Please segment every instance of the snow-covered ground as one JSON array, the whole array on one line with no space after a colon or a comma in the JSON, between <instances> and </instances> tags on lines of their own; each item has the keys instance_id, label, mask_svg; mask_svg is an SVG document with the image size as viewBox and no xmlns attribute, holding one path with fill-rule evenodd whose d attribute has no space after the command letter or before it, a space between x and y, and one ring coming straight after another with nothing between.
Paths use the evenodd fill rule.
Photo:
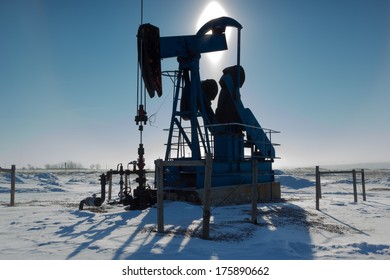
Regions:
<instances>
[{"instance_id":1,"label":"snow-covered ground","mask_svg":"<svg viewBox=\"0 0 390 280\"><path fill-rule=\"evenodd\" d=\"M157 213L156 208L150 208L143 211L125 211L123 206L104 204L102 208L87 208L82 211L77 210L80 200L100 191L98 172L72 172L18 171L16 186L16 207L9 207L10 175L0 173L0 259L6 260L21 259L25 260L38 259L139 259L203 259L352 259L390 259L390 170L366 170L367 201L362 201L361 187L358 183L359 197L358 203L353 203L352 180L349 175L342 175L322 177L323 198L320 203L321 212L315 209L314 169L295 169L281 171L278 178L282 185L283 203L258 203L258 226L250 223L250 205L237 205L212 208L211 240L201 240L202 212L201 206L182 202L165 201L165 235L157 234L156 227ZM118 185L114 185L114 193L119 189Z\"/></svg>"}]
</instances>

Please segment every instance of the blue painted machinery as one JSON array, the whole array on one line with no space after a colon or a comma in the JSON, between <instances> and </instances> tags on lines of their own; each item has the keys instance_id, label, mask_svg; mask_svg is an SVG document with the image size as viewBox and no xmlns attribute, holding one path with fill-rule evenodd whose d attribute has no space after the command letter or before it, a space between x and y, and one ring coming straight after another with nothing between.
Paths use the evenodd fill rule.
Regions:
<instances>
[{"instance_id":1,"label":"blue painted machinery","mask_svg":"<svg viewBox=\"0 0 390 280\"><path fill-rule=\"evenodd\" d=\"M243 68L240 64L241 24L232 18L226 17L220 17L212 20L203 25L195 35L166 37L160 37L158 28L150 24L144 24L139 27L138 34L138 56L143 80L148 93L151 98L162 95L162 75L169 75L175 83L172 114L168 133L168 137L165 155L165 161L177 161L200 160L204 158L207 153L213 154L213 164L212 187L230 186L247 184L251 184L252 174L252 160L256 159L258 163L258 183L269 183L274 182L274 173L272 167L275 158L275 151L274 146L271 142L271 134L277 131L262 128L250 109L245 107L241 99L240 89L245 82L245 73ZM222 72L219 82L220 90L216 81L210 79L202 80L199 71L200 54L228 49L225 33L227 26L237 29L237 64L226 68ZM203 188L204 180L204 167L184 166L164 167L164 190L194 190ZM179 66L177 71L161 72L161 59L177 57ZM217 109L212 108L212 102L218 95Z\"/></svg>"},{"instance_id":2,"label":"blue painted machinery","mask_svg":"<svg viewBox=\"0 0 390 280\"><path fill-rule=\"evenodd\" d=\"M250 109L245 107L241 99L240 89L245 82L245 73L240 64L240 36L242 27L234 18L222 17L207 22L195 35L167 37L160 37L158 28L150 24L141 24L138 31L138 59L143 82L150 97L162 96L162 75L168 75L175 82L174 91L173 106L164 161L177 161L173 166L166 166L163 171L163 190L188 195L183 199L200 202L198 190L203 189L205 176L204 166L189 166L183 162L203 160L208 153L213 155L211 184L213 188L226 187L237 189L252 182L252 163L257 161L258 183L274 183L274 175L272 164L275 158L275 150L271 140L271 134L277 131L262 128ZM122 164L117 165L117 170L111 170L100 176L101 188L100 197L95 194L80 201L79 209L83 210L84 206L100 207L105 202L107 181L112 182L113 175L120 175L120 189L117 202L128 206L128 209L144 209L156 203L156 190L149 187L146 183L146 176L144 155L145 151L142 141L143 126L147 124L146 96L137 82L137 114L134 118L140 133L140 141L138 149L138 160L131 162L133 169L124 170ZM219 82L220 90L216 81L211 79L201 80L199 66L201 54L210 52L227 50L225 31L227 27L237 28L237 64L223 69ZM178 71L161 72L161 59L176 57L179 65ZM133 173L136 177L137 187L133 190L124 187L123 176L129 176ZM212 102L218 95L217 109L212 108Z\"/></svg>"}]
</instances>

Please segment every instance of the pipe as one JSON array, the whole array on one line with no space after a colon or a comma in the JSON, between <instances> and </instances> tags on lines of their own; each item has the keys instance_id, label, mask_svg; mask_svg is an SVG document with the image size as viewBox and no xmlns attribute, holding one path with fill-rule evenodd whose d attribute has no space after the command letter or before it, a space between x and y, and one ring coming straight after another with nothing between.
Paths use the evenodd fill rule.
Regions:
<instances>
[{"instance_id":1,"label":"pipe","mask_svg":"<svg viewBox=\"0 0 390 280\"><path fill-rule=\"evenodd\" d=\"M105 194L106 190L105 192L106 180L106 176L104 173L100 176L101 188L101 196L102 204L105 200Z\"/></svg>"},{"instance_id":2,"label":"pipe","mask_svg":"<svg viewBox=\"0 0 390 280\"><path fill-rule=\"evenodd\" d=\"M106 176L104 173L100 176L101 188L101 197L96 197L96 195L95 193L92 197L88 197L82 200L79 205L79 210L83 210L84 205L88 206L92 206L99 207L102 205L105 200L105 192L106 180Z\"/></svg>"}]
</instances>

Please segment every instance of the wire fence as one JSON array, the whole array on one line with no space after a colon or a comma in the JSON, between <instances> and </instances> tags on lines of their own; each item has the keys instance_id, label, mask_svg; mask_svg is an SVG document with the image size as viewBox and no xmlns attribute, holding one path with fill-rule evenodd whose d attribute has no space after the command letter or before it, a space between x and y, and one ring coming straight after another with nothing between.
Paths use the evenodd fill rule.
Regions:
<instances>
[{"instance_id":1,"label":"wire fence","mask_svg":"<svg viewBox=\"0 0 390 280\"><path fill-rule=\"evenodd\" d=\"M219 207L228 199L236 193L237 188L230 191L222 198L222 200L211 208L212 202L211 192L212 170L213 159L212 158L212 154L206 154L206 160L190 161L192 160L184 161L164 161L160 159L156 161L156 177L157 199L157 231L161 234L165 232L164 225L164 168L171 166L204 166L205 170L203 194L201 194L202 198L203 219L202 236L205 239L209 239L210 223L210 219L212 211ZM258 162L256 158L252 162L252 176L250 200L251 200L251 221L253 224L257 224L257 204L259 195L258 184Z\"/></svg>"},{"instance_id":2,"label":"wire fence","mask_svg":"<svg viewBox=\"0 0 390 280\"><path fill-rule=\"evenodd\" d=\"M361 187L363 199L363 201L366 201L365 179L364 169L358 170L352 169L354 170L348 171L320 171L320 170L319 166L316 166L316 175L315 173L316 181L316 209L320 211L320 200L322 197L321 179L321 175L338 174L352 174L353 193L354 197L354 202L357 203L358 201L357 181L356 174L359 173L361 174Z\"/></svg>"}]
</instances>

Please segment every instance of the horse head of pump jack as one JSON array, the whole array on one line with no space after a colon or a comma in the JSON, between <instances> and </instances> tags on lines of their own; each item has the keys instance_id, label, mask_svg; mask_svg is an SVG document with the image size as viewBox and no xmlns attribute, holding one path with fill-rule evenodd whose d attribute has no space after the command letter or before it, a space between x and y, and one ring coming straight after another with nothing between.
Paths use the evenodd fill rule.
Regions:
<instances>
[{"instance_id":1,"label":"horse head of pump jack","mask_svg":"<svg viewBox=\"0 0 390 280\"><path fill-rule=\"evenodd\" d=\"M165 37L160 37L159 33L159 28L150 24L144 24L139 27L138 32L138 58L145 86L151 98L155 97L155 91L159 97L162 95L161 69L161 59L168 58L177 57L181 67L184 67L195 60L199 60L201 53L213 52L216 51L227 50L227 45L225 33L226 27L236 27L239 31L243 28L240 23L233 19L228 17L221 17L209 21L200 28L196 35L175 36ZM238 63L239 65L239 53L238 55Z\"/></svg>"}]
</instances>

